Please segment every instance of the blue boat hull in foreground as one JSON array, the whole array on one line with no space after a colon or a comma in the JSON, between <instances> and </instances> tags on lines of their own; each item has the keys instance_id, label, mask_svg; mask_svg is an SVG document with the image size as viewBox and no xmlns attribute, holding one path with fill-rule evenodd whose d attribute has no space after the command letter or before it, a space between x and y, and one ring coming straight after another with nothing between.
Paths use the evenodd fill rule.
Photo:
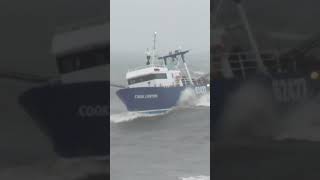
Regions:
<instances>
[{"instance_id":1,"label":"blue boat hull in foreground","mask_svg":"<svg viewBox=\"0 0 320 180\"><path fill-rule=\"evenodd\" d=\"M312 79L308 76L304 74L284 74L273 74L271 78L267 77L257 76L253 79L245 80L228 79L215 80L211 80L212 93L211 94L211 132L215 133L219 132L220 127L223 122L222 116L229 100L232 102L232 95L238 91L242 87L247 84L251 83L257 85L264 88L271 96L273 101L277 107L277 110L284 113L291 107L312 101L317 101L317 98L320 91L320 79ZM245 104L247 102L241 102Z\"/></svg>"},{"instance_id":2,"label":"blue boat hull in foreground","mask_svg":"<svg viewBox=\"0 0 320 180\"><path fill-rule=\"evenodd\" d=\"M109 82L105 81L93 82L70 84L64 84L48 85L31 89L20 96L19 101L27 112L28 112L41 128L49 137L52 141L56 152L63 157L70 158L74 157L103 156L109 157L109 123L108 119L109 113Z\"/></svg>"}]
</instances>

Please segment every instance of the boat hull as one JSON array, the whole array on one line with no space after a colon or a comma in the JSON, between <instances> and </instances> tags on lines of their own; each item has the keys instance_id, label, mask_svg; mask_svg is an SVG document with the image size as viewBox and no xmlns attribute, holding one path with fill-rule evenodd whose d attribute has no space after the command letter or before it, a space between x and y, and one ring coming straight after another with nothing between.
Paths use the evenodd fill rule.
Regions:
<instances>
[{"instance_id":1,"label":"boat hull","mask_svg":"<svg viewBox=\"0 0 320 180\"><path fill-rule=\"evenodd\" d=\"M265 90L271 98L271 101L274 102L273 106L276 106L278 113L285 113L292 108L301 104L319 100L318 95L320 91L320 80L311 79L308 75L302 74L273 74L272 77L273 78L267 77L258 76L253 79L245 80L225 79L215 80L211 81L212 94L211 92L211 136L213 141L215 136L219 131L223 125L223 115L228 105L227 102L232 102L235 93L239 92L240 89L246 85L251 84L257 85ZM240 103L246 104L245 98L242 98L243 102Z\"/></svg>"},{"instance_id":2,"label":"boat hull","mask_svg":"<svg viewBox=\"0 0 320 180\"><path fill-rule=\"evenodd\" d=\"M52 141L55 150L60 156L68 158L70 157L97 156L109 156L109 122L107 117L109 116L109 83L105 81L81 83L74 84L48 85L31 89L22 94L19 99L20 103L40 127L49 137Z\"/></svg>"},{"instance_id":3,"label":"boat hull","mask_svg":"<svg viewBox=\"0 0 320 180\"><path fill-rule=\"evenodd\" d=\"M178 104L181 96L182 92L188 88L186 87L140 87L138 88L126 88L118 90L116 93L123 103L125 104L128 111L135 111L149 113L158 112L162 112L170 109ZM210 88L206 86L196 86L194 87L188 87L197 95L201 95L210 92Z\"/></svg>"}]
</instances>

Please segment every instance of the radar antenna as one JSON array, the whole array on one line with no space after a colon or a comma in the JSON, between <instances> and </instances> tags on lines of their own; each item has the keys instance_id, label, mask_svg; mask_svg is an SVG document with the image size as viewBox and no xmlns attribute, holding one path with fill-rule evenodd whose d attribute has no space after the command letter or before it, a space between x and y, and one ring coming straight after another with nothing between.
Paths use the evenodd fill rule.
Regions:
<instances>
[{"instance_id":1,"label":"radar antenna","mask_svg":"<svg viewBox=\"0 0 320 180\"><path fill-rule=\"evenodd\" d=\"M152 55L152 64L154 64L154 60L156 60L156 38L157 32L154 32L153 48Z\"/></svg>"}]
</instances>

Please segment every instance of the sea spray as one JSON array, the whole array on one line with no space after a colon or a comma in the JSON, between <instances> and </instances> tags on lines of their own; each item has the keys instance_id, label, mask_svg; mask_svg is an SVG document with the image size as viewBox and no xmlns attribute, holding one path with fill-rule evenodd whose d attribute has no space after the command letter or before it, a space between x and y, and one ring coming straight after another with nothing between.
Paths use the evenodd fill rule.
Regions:
<instances>
[{"instance_id":1,"label":"sea spray","mask_svg":"<svg viewBox=\"0 0 320 180\"><path fill-rule=\"evenodd\" d=\"M192 88L188 88L183 91L182 92L178 101L178 107L192 107L199 106L210 107L210 93L207 93L200 96L198 94L197 96L195 92Z\"/></svg>"},{"instance_id":2,"label":"sea spray","mask_svg":"<svg viewBox=\"0 0 320 180\"><path fill-rule=\"evenodd\" d=\"M224 114L221 120L223 124L221 136L225 138L245 137L250 138L255 137L267 137L276 140L284 140L288 139L297 140L320 141L320 113L319 109L320 105L319 96L297 104L280 104L275 101L270 90L256 83L248 83L241 87L227 99Z\"/></svg>"},{"instance_id":3,"label":"sea spray","mask_svg":"<svg viewBox=\"0 0 320 180\"><path fill-rule=\"evenodd\" d=\"M317 97L314 99L304 103L299 104L289 109L283 118L283 120L285 124L283 131L275 138L278 140L293 139L297 140L320 141L320 113L319 109L320 105Z\"/></svg>"},{"instance_id":4,"label":"sea spray","mask_svg":"<svg viewBox=\"0 0 320 180\"><path fill-rule=\"evenodd\" d=\"M224 109L224 113L221 120L223 124L222 131L222 136L227 137L238 137L242 136L247 137L252 137L263 136L272 137L279 132L278 131L281 126L281 122L277 121L277 116L276 107L271 94L265 87L257 83L249 83L242 86L229 97L228 97L226 105Z\"/></svg>"},{"instance_id":5,"label":"sea spray","mask_svg":"<svg viewBox=\"0 0 320 180\"><path fill-rule=\"evenodd\" d=\"M177 104L179 104L177 105L181 107L190 106L195 106L195 103L197 99L197 97L194 90L191 88L186 88L186 89L182 91L179 99Z\"/></svg>"},{"instance_id":6,"label":"sea spray","mask_svg":"<svg viewBox=\"0 0 320 180\"><path fill-rule=\"evenodd\" d=\"M210 93L207 93L199 97L196 102L196 106L206 107L210 107Z\"/></svg>"},{"instance_id":7,"label":"sea spray","mask_svg":"<svg viewBox=\"0 0 320 180\"><path fill-rule=\"evenodd\" d=\"M182 180L209 180L210 178L210 176L205 176L199 175L201 176L196 176L186 177L182 177L178 179Z\"/></svg>"},{"instance_id":8,"label":"sea spray","mask_svg":"<svg viewBox=\"0 0 320 180\"><path fill-rule=\"evenodd\" d=\"M232 138L244 136L248 138L257 137L267 137L276 140L284 140L288 139L297 140L320 141L320 113L319 109L320 105L318 96L302 103L289 105L287 104L280 104L275 102L270 89L267 89L257 83L248 83L239 88L239 89L228 98L226 105L224 109L224 114L221 120L223 124L221 136Z\"/></svg>"},{"instance_id":9,"label":"sea spray","mask_svg":"<svg viewBox=\"0 0 320 180\"><path fill-rule=\"evenodd\" d=\"M168 112L153 114L149 114L138 112L122 112L124 113L115 114L111 114L110 117L110 122L115 123L119 123L131 121L141 118L148 117L160 116L168 113Z\"/></svg>"}]
</instances>

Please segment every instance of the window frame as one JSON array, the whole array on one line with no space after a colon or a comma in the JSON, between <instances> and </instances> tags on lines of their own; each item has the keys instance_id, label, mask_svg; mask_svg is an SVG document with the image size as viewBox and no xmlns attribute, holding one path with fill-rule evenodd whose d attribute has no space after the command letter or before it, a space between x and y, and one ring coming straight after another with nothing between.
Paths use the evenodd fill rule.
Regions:
<instances>
[{"instance_id":1,"label":"window frame","mask_svg":"<svg viewBox=\"0 0 320 180\"><path fill-rule=\"evenodd\" d=\"M58 72L61 74L71 73L72 72L90 68L103 65L108 63L110 51L109 46L105 44L106 45L91 47L84 51L80 51L69 53L64 54L62 55L56 56L56 60ZM91 59L87 59L91 57L90 56L95 58ZM76 64L80 64L77 68ZM98 57L103 57L99 59Z\"/></svg>"},{"instance_id":2,"label":"window frame","mask_svg":"<svg viewBox=\"0 0 320 180\"><path fill-rule=\"evenodd\" d=\"M131 78L127 80L129 85L135 84L148 81L158 79L167 79L167 74L165 73L154 73L156 74L151 74L140 76L133 78Z\"/></svg>"}]
</instances>

